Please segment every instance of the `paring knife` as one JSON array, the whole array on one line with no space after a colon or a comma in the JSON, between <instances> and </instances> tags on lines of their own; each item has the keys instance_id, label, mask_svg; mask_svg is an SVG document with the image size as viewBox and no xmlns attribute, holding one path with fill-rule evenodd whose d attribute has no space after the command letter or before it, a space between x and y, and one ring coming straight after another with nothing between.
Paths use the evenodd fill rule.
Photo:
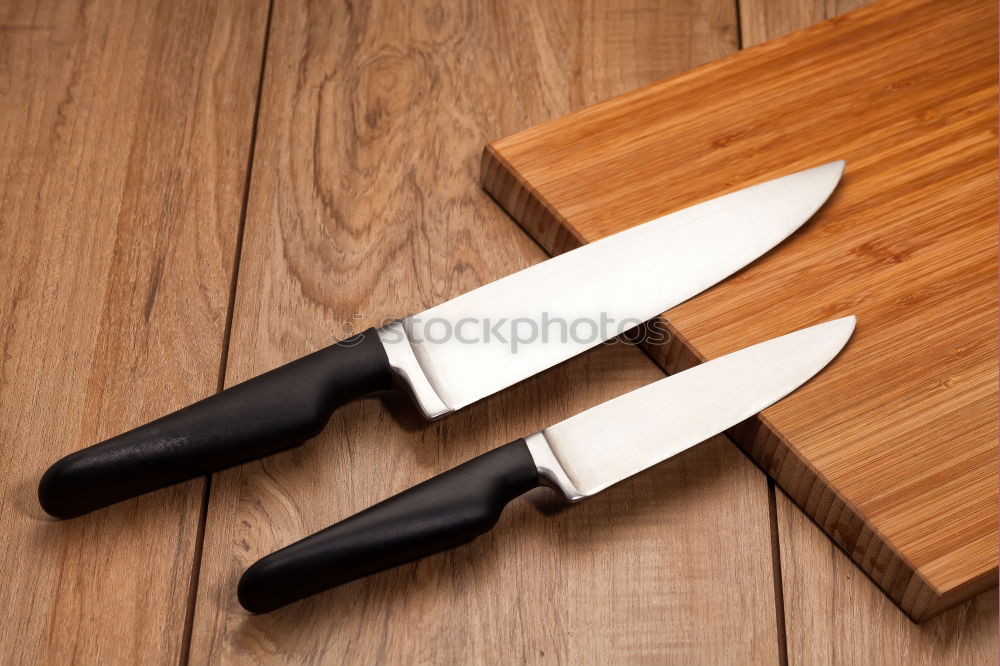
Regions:
<instances>
[{"instance_id":1,"label":"paring knife","mask_svg":"<svg viewBox=\"0 0 1000 666\"><path fill-rule=\"evenodd\" d=\"M566 360L694 296L761 256L803 224L825 202L841 177L844 162L834 162L734 192L651 221L548 260L474 290L419 314L361 333L223 391L152 422L61 459L47 470L39 483L39 501L47 513L60 518L73 517L137 495L295 446L321 432L335 408L364 395L398 386L409 391L427 419L438 418ZM555 322L585 322L578 330L517 345L514 320L519 331L539 331ZM598 319L617 323L594 336L581 332ZM508 335L492 335L498 322L508 322Z\"/></svg>"},{"instance_id":2,"label":"paring knife","mask_svg":"<svg viewBox=\"0 0 1000 666\"><path fill-rule=\"evenodd\" d=\"M543 484L553 487L572 502L601 491L747 419L795 390L827 365L845 345L856 325L853 315L803 329L712 360L599 405L555 425L481 455L328 528L259 560L244 573L238 585L238 599L250 612L267 612L318 592L470 541L493 528L507 502Z\"/></svg>"}]
</instances>

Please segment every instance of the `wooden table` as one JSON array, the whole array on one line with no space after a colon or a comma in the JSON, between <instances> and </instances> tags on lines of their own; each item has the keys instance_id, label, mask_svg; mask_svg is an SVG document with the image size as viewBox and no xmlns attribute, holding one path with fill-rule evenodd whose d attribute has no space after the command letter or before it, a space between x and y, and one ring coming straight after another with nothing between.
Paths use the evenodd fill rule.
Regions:
<instances>
[{"instance_id":1,"label":"wooden table","mask_svg":"<svg viewBox=\"0 0 1000 666\"><path fill-rule=\"evenodd\" d=\"M645 355L630 346L605 346L435 424L424 423L398 395L363 401L338 412L322 436L301 448L63 523L45 518L34 496L38 476L53 460L326 344L350 331L420 310L545 257L476 185L481 147L493 139L850 9L860 2L788 0L576 2L366 2L246 1L66 2L8 0L0 5L0 170L0 471L0 567L0 661L7 663L521 663L994 663L997 651L997 598L992 591L923 625L914 625L723 436L589 501L565 509L544 490L510 506L497 529L471 546L370 578L266 616L248 616L235 604L234 582L252 560L466 458L662 376Z\"/></svg>"}]
</instances>

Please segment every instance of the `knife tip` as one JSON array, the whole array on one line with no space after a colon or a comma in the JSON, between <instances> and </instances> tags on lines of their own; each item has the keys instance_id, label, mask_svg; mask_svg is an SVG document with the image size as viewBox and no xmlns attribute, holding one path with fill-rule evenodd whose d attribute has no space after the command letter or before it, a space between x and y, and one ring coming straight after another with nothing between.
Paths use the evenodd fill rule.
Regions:
<instances>
[{"instance_id":1,"label":"knife tip","mask_svg":"<svg viewBox=\"0 0 1000 666\"><path fill-rule=\"evenodd\" d=\"M829 175L835 184L841 179L846 167L846 160L835 160L810 169L810 171L818 172L827 175Z\"/></svg>"},{"instance_id":2,"label":"knife tip","mask_svg":"<svg viewBox=\"0 0 1000 666\"><path fill-rule=\"evenodd\" d=\"M853 334L858 318L854 315L849 315L837 319L831 320L819 325L830 330L832 338L838 341L838 349L844 346Z\"/></svg>"}]
</instances>

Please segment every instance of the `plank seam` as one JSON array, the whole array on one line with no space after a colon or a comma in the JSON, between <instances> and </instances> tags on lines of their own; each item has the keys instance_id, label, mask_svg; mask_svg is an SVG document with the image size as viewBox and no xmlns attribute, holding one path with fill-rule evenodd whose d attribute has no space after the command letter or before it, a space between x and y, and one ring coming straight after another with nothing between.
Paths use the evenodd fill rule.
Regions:
<instances>
[{"instance_id":1,"label":"plank seam","mask_svg":"<svg viewBox=\"0 0 1000 666\"><path fill-rule=\"evenodd\" d=\"M745 0L734 0L735 4L735 28L737 40L737 51L742 51L744 47L743 26L744 21L742 16L743 2Z\"/></svg>"},{"instance_id":2,"label":"plank seam","mask_svg":"<svg viewBox=\"0 0 1000 666\"><path fill-rule=\"evenodd\" d=\"M781 553L776 501L776 492L774 480L765 476L767 480L768 506L773 579L778 653L780 666L787 666L789 662L788 657L787 634L785 617Z\"/></svg>"},{"instance_id":3,"label":"plank seam","mask_svg":"<svg viewBox=\"0 0 1000 666\"><path fill-rule=\"evenodd\" d=\"M769 525L769 531L772 560L772 575L775 615L776 640L778 651L778 662L780 666L788 666L788 655L787 632L784 605L783 576L781 562L781 547L777 514L775 482L765 474L767 486L767 494ZM737 45L737 51L742 51L745 43L743 25L743 8L744 0L735 0L735 13ZM693 350L693 346L687 348Z\"/></svg>"},{"instance_id":4,"label":"plank seam","mask_svg":"<svg viewBox=\"0 0 1000 666\"><path fill-rule=\"evenodd\" d=\"M264 29L264 36L248 152L247 164L233 259L233 265L219 367L216 392L224 391L237 290L253 169L270 36L274 1L269 0ZM195 612L198 594L212 482L212 475L207 475L205 481L195 545L195 550L179 659L179 664L186 666L190 663L190 651L193 634Z\"/></svg>"}]
</instances>

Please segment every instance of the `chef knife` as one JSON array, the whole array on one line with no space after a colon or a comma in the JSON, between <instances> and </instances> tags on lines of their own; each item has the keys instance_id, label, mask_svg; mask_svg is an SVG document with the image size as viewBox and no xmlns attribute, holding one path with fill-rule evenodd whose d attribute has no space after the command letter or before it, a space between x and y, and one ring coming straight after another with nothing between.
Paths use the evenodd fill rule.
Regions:
<instances>
[{"instance_id":1,"label":"chef knife","mask_svg":"<svg viewBox=\"0 0 1000 666\"><path fill-rule=\"evenodd\" d=\"M694 296L764 254L805 222L826 200L840 179L844 162L834 162L740 190L656 219L548 260L484 286L416 315L361 333L230 388L152 422L61 459L47 470L39 483L39 502L50 515L71 518L125 499L294 446L320 433L336 407L367 394L397 386L408 390L427 419L438 418L566 360ZM597 320L621 324L595 330ZM554 323L557 328L547 340L545 335Z\"/></svg>"},{"instance_id":2,"label":"chef knife","mask_svg":"<svg viewBox=\"0 0 1000 666\"><path fill-rule=\"evenodd\" d=\"M791 393L827 365L848 341L856 322L853 316L830 321L742 349L641 388L587 410L564 421L482 455L259 560L244 573L238 585L238 601L250 612L266 612L334 586L468 542L493 528L507 502L543 484L553 487L571 502L599 492L737 424Z\"/></svg>"}]
</instances>

